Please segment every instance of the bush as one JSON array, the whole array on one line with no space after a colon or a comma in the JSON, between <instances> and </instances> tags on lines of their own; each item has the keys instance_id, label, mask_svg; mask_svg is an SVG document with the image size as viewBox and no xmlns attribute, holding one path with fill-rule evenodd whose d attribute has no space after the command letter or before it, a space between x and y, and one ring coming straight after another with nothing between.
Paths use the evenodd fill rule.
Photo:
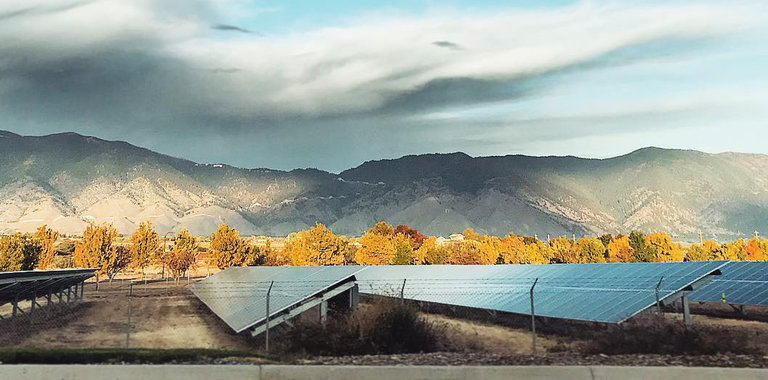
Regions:
<instances>
[{"instance_id":1,"label":"bush","mask_svg":"<svg viewBox=\"0 0 768 380\"><path fill-rule=\"evenodd\" d=\"M749 354L757 352L756 347L749 345L751 340L748 333L742 330L736 330L719 327L699 325L687 326L683 325L681 321L667 319L663 316L649 315L644 317L638 317L621 325L611 326L601 331L595 332L594 338L587 345L586 350L591 353L614 354L683 354L704 355L720 353Z\"/></svg>"},{"instance_id":2,"label":"bush","mask_svg":"<svg viewBox=\"0 0 768 380\"><path fill-rule=\"evenodd\" d=\"M286 352L313 355L326 356L433 352L441 349L440 338L443 334L442 327L420 316L416 308L395 301L387 300L369 304L363 304L358 310L346 315L340 315L329 319L325 325L300 321L283 332L281 350Z\"/></svg>"}]
</instances>

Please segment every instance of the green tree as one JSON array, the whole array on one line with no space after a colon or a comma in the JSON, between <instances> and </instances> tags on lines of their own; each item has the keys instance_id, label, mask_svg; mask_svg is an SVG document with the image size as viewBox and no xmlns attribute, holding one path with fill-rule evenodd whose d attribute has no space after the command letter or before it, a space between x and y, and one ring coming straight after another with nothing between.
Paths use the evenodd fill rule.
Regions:
<instances>
[{"instance_id":1,"label":"green tree","mask_svg":"<svg viewBox=\"0 0 768 380\"><path fill-rule=\"evenodd\" d=\"M632 231L629 236L629 243L634 252L634 261L639 262L654 262L656 258L655 256L655 252L647 246L645 239L645 235L641 232L637 231Z\"/></svg>"},{"instance_id":2,"label":"green tree","mask_svg":"<svg viewBox=\"0 0 768 380\"><path fill-rule=\"evenodd\" d=\"M15 234L0 237L0 271L11 271L32 270L37 266L43 247L29 234L15 233Z\"/></svg>"}]
</instances>

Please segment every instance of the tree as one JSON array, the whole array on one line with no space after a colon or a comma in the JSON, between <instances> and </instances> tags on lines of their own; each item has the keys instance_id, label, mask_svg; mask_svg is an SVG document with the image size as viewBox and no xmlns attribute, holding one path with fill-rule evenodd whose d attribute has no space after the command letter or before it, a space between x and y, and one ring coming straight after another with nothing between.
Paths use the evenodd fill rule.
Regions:
<instances>
[{"instance_id":1,"label":"tree","mask_svg":"<svg viewBox=\"0 0 768 380\"><path fill-rule=\"evenodd\" d=\"M59 233L49 228L45 224L44 226L39 227L33 236L33 238L41 247L41 252L38 264L38 269L46 269L50 268L55 256L56 252L54 245L56 241L59 237Z\"/></svg>"},{"instance_id":2,"label":"tree","mask_svg":"<svg viewBox=\"0 0 768 380\"><path fill-rule=\"evenodd\" d=\"M559 237L551 240L549 243L549 248L552 255L551 262L556 263L579 263L578 250L574 246L575 243L565 237Z\"/></svg>"},{"instance_id":3,"label":"tree","mask_svg":"<svg viewBox=\"0 0 768 380\"><path fill-rule=\"evenodd\" d=\"M653 252L655 253L655 262L679 262L683 260L684 252L680 246L672 242L670 236L665 233L651 233L645 237L646 246Z\"/></svg>"},{"instance_id":4,"label":"tree","mask_svg":"<svg viewBox=\"0 0 768 380\"><path fill-rule=\"evenodd\" d=\"M574 248L578 251L578 263L601 263L605 262L604 252L606 250L600 239L596 238L584 237L577 241Z\"/></svg>"},{"instance_id":5,"label":"tree","mask_svg":"<svg viewBox=\"0 0 768 380\"><path fill-rule=\"evenodd\" d=\"M29 234L16 233L14 234L0 237L0 272L5 271L11 271L32 270L37 266L43 247Z\"/></svg>"},{"instance_id":6,"label":"tree","mask_svg":"<svg viewBox=\"0 0 768 380\"><path fill-rule=\"evenodd\" d=\"M481 236L477 233L471 228L466 228L462 233L463 236L465 240L472 240L479 241Z\"/></svg>"},{"instance_id":7,"label":"tree","mask_svg":"<svg viewBox=\"0 0 768 380\"><path fill-rule=\"evenodd\" d=\"M409 237L411 241L413 249L416 250L421 247L426 237L417 230L406 225L398 225L393 232L396 234L403 234Z\"/></svg>"},{"instance_id":8,"label":"tree","mask_svg":"<svg viewBox=\"0 0 768 380\"><path fill-rule=\"evenodd\" d=\"M712 259L711 254L701 245L697 244L693 244L687 248L685 259L687 261L707 261Z\"/></svg>"},{"instance_id":9,"label":"tree","mask_svg":"<svg viewBox=\"0 0 768 380\"><path fill-rule=\"evenodd\" d=\"M473 240L466 240L461 242L455 243L450 246L450 263L458 265L486 265L495 264L499 256L498 252L498 248L493 245L497 243L492 240L481 241Z\"/></svg>"},{"instance_id":10,"label":"tree","mask_svg":"<svg viewBox=\"0 0 768 380\"><path fill-rule=\"evenodd\" d=\"M361 265L387 265L392 263L396 253L395 248L389 236L373 232L369 230L359 240L361 247L355 253L355 262Z\"/></svg>"},{"instance_id":11,"label":"tree","mask_svg":"<svg viewBox=\"0 0 768 380\"><path fill-rule=\"evenodd\" d=\"M417 258L414 253L413 243L411 238L407 235L400 233L398 233L391 239L393 248L395 253L392 260L392 264L399 265L421 264L417 262Z\"/></svg>"},{"instance_id":12,"label":"tree","mask_svg":"<svg viewBox=\"0 0 768 380\"><path fill-rule=\"evenodd\" d=\"M421 246L415 253L418 261L424 264L433 264L431 265L447 264L450 258L448 249L446 247L438 245L436 237L428 237L423 242Z\"/></svg>"},{"instance_id":13,"label":"tree","mask_svg":"<svg viewBox=\"0 0 768 380\"><path fill-rule=\"evenodd\" d=\"M723 255L726 260L741 261L746 261L748 258L746 250L747 243L742 237L732 242L723 245Z\"/></svg>"},{"instance_id":14,"label":"tree","mask_svg":"<svg viewBox=\"0 0 768 380\"><path fill-rule=\"evenodd\" d=\"M652 262L656 260L655 252L647 246L645 239L645 235L641 232L637 231L632 231L629 236L629 243L631 247L634 251L634 261L639 262Z\"/></svg>"},{"instance_id":15,"label":"tree","mask_svg":"<svg viewBox=\"0 0 768 380\"><path fill-rule=\"evenodd\" d=\"M265 247L261 251L264 257L264 265L269 266L280 266L289 265L291 261L289 256L285 250L279 250L272 248L271 241L267 239Z\"/></svg>"},{"instance_id":16,"label":"tree","mask_svg":"<svg viewBox=\"0 0 768 380\"><path fill-rule=\"evenodd\" d=\"M159 241L159 235L153 230L151 221L147 221L139 224L138 228L134 231L131 237L130 256L130 260L133 268L141 268L142 278L145 278L145 268L149 266L152 261L159 258L159 261L163 261L163 257L165 253L161 251Z\"/></svg>"},{"instance_id":17,"label":"tree","mask_svg":"<svg viewBox=\"0 0 768 380\"><path fill-rule=\"evenodd\" d=\"M747 243L745 247L745 253L747 261L765 261L765 256L764 251L762 246L764 246L759 238L755 237L755 238L750 239Z\"/></svg>"},{"instance_id":18,"label":"tree","mask_svg":"<svg viewBox=\"0 0 768 380\"><path fill-rule=\"evenodd\" d=\"M110 283L118 273L126 268L130 263L130 252L128 248L121 246L115 246L111 251L111 253L104 268L104 272L108 277Z\"/></svg>"},{"instance_id":19,"label":"tree","mask_svg":"<svg viewBox=\"0 0 768 380\"><path fill-rule=\"evenodd\" d=\"M248 252L248 248L246 242L240 238L239 233L236 229L230 227L225 223L221 223L211 237L210 250L218 268L223 269L233 266L240 266L244 261Z\"/></svg>"},{"instance_id":20,"label":"tree","mask_svg":"<svg viewBox=\"0 0 768 380\"><path fill-rule=\"evenodd\" d=\"M526 244L524 237L516 236L512 233L501 239L500 252L500 262L506 264L543 264L549 262L549 258L545 244L535 239L531 240L531 244Z\"/></svg>"},{"instance_id":21,"label":"tree","mask_svg":"<svg viewBox=\"0 0 768 380\"><path fill-rule=\"evenodd\" d=\"M187 229L183 229L176 234L173 249L164 255L165 259L164 262L171 272L172 276L177 280L195 264L199 249L196 237L192 236Z\"/></svg>"},{"instance_id":22,"label":"tree","mask_svg":"<svg viewBox=\"0 0 768 380\"><path fill-rule=\"evenodd\" d=\"M630 243L628 236L621 236L613 239L609 242L606 248L607 250L607 259L606 261L615 263L628 262L634 261L635 256L635 252Z\"/></svg>"},{"instance_id":23,"label":"tree","mask_svg":"<svg viewBox=\"0 0 768 380\"><path fill-rule=\"evenodd\" d=\"M347 248L348 242L346 238L333 234L331 230L321 223L317 223L314 227L291 235L285 245L285 252L290 257L292 265L341 265L345 263L345 253Z\"/></svg>"},{"instance_id":24,"label":"tree","mask_svg":"<svg viewBox=\"0 0 768 380\"><path fill-rule=\"evenodd\" d=\"M372 227L367 231L376 234L389 237L392 237L395 233L393 226L385 222L378 222Z\"/></svg>"},{"instance_id":25,"label":"tree","mask_svg":"<svg viewBox=\"0 0 768 380\"><path fill-rule=\"evenodd\" d=\"M115 254L114 241L118 234L114 227L110 224L105 224L98 226L91 224L84 231L82 240L76 244L73 259L77 266L83 268L98 268L98 273L105 273L112 272L112 266L122 263Z\"/></svg>"},{"instance_id":26,"label":"tree","mask_svg":"<svg viewBox=\"0 0 768 380\"><path fill-rule=\"evenodd\" d=\"M530 263L529 257L527 257L526 245L523 238L510 233L501 240L500 249L500 262L504 264L515 264Z\"/></svg>"}]
</instances>

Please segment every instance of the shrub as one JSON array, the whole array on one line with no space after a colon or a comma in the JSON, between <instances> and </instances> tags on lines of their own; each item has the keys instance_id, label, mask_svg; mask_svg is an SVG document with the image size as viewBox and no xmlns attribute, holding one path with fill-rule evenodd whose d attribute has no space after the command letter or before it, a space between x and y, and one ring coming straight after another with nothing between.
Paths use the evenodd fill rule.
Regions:
<instances>
[{"instance_id":1,"label":"shrub","mask_svg":"<svg viewBox=\"0 0 768 380\"><path fill-rule=\"evenodd\" d=\"M322 356L411 353L438 351L441 347L440 338L443 334L443 328L419 315L416 308L390 300L385 300L363 305L352 313L329 318L325 325L300 321L285 330L280 340L282 345L281 350L286 352Z\"/></svg>"},{"instance_id":2,"label":"shrub","mask_svg":"<svg viewBox=\"0 0 768 380\"><path fill-rule=\"evenodd\" d=\"M686 326L677 320L670 320L662 316L652 315L638 317L621 325L612 326L596 332L586 348L589 353L616 354L685 354L704 355L720 353L748 354L756 352L756 348L748 344L750 338L745 331L712 326L698 325Z\"/></svg>"}]
</instances>

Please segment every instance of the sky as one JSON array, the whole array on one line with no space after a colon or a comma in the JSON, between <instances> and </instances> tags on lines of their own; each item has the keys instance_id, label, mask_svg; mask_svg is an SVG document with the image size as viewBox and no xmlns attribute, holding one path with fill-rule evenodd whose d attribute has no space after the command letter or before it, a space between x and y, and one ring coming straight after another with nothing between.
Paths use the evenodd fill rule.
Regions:
<instances>
[{"instance_id":1,"label":"sky","mask_svg":"<svg viewBox=\"0 0 768 380\"><path fill-rule=\"evenodd\" d=\"M305 0L295 1L225 0L6 0L0 2L0 128L24 135L40 135L68 131L136 144L156 151L201 162L282 169L313 167L337 172L369 160L424 153L461 151L474 156L517 154L610 157L648 146L695 149L711 152L730 151L768 153L768 2L763 0L735 1L551 1Z\"/></svg>"}]
</instances>

